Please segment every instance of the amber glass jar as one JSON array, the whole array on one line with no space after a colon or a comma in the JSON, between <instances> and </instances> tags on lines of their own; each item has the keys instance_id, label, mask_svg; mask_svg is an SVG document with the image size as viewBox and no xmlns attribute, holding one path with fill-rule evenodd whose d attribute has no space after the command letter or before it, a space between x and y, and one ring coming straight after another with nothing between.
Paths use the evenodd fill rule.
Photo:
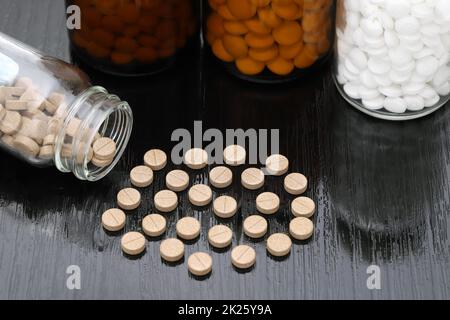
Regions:
<instances>
[{"instance_id":1,"label":"amber glass jar","mask_svg":"<svg viewBox=\"0 0 450 320\"><path fill-rule=\"evenodd\" d=\"M256 82L282 82L296 79L320 65L329 57L334 39L334 25L335 7L334 0L208 0L206 27L206 39L210 46L215 57L222 61L232 73L244 79Z\"/></svg>"},{"instance_id":2,"label":"amber glass jar","mask_svg":"<svg viewBox=\"0 0 450 320\"><path fill-rule=\"evenodd\" d=\"M72 50L83 60L94 67L108 73L123 75L142 75L156 73L172 65L178 52L184 48L198 29L198 5L195 0L69 0L66 5L78 5L81 11L81 29L70 31Z\"/></svg>"}]
</instances>

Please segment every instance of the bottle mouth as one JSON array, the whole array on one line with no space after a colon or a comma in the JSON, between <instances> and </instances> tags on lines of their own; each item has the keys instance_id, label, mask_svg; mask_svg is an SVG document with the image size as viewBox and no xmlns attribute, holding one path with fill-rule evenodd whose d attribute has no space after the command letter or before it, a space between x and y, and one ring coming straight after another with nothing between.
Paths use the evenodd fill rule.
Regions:
<instances>
[{"instance_id":1,"label":"bottle mouth","mask_svg":"<svg viewBox=\"0 0 450 320\"><path fill-rule=\"evenodd\" d=\"M131 109L127 102L121 100L118 96L110 94L102 87L96 86L87 89L76 98L69 107L56 140L55 147L55 163L58 169L63 172L72 172L79 180L97 181L103 178L117 165L125 150L131 135L133 123L133 117ZM110 158L97 159L93 150L94 142L101 138L109 138L115 145L115 151Z\"/></svg>"}]
</instances>

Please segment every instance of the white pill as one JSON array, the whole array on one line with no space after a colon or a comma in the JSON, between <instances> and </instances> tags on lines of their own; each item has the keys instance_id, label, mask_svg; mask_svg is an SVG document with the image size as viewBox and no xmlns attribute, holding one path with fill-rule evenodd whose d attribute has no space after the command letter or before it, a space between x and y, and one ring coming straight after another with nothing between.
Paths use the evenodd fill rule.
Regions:
<instances>
[{"instance_id":1,"label":"white pill","mask_svg":"<svg viewBox=\"0 0 450 320\"><path fill-rule=\"evenodd\" d=\"M443 85L446 81L450 80L450 67L449 67L446 66L439 69L434 76L433 79L432 83L434 87L439 87Z\"/></svg>"},{"instance_id":2,"label":"white pill","mask_svg":"<svg viewBox=\"0 0 450 320\"><path fill-rule=\"evenodd\" d=\"M368 65L369 70L373 73L377 75L380 75L385 74L390 71L391 67L390 63L386 61L379 59L373 58L369 58Z\"/></svg>"},{"instance_id":3,"label":"white pill","mask_svg":"<svg viewBox=\"0 0 450 320\"><path fill-rule=\"evenodd\" d=\"M369 19L365 18L361 20L360 25L365 34L371 37L377 37L381 36L383 32L383 28L379 20L373 19Z\"/></svg>"},{"instance_id":4,"label":"white pill","mask_svg":"<svg viewBox=\"0 0 450 320\"><path fill-rule=\"evenodd\" d=\"M395 33L395 32L389 30L385 30L384 34L384 38L385 42L388 47L395 47L399 45L400 41L398 37Z\"/></svg>"},{"instance_id":5,"label":"white pill","mask_svg":"<svg viewBox=\"0 0 450 320\"><path fill-rule=\"evenodd\" d=\"M367 66L367 58L363 51L357 48L355 48L351 50L349 54L349 58L353 65L359 69L365 69Z\"/></svg>"},{"instance_id":6,"label":"white pill","mask_svg":"<svg viewBox=\"0 0 450 320\"><path fill-rule=\"evenodd\" d=\"M438 67L439 66L438 61L435 57L431 56L430 56L418 60L416 66L416 72L421 76L428 76L432 75L437 71Z\"/></svg>"},{"instance_id":7,"label":"white pill","mask_svg":"<svg viewBox=\"0 0 450 320\"><path fill-rule=\"evenodd\" d=\"M362 100L371 100L377 98L379 95L379 91L375 89L370 89L363 86L362 85L359 89L360 97Z\"/></svg>"},{"instance_id":8,"label":"white pill","mask_svg":"<svg viewBox=\"0 0 450 320\"><path fill-rule=\"evenodd\" d=\"M391 85L393 84L392 80L388 77L388 74L383 74L385 75L374 75L374 78L378 85L378 86L382 87L386 87Z\"/></svg>"},{"instance_id":9,"label":"white pill","mask_svg":"<svg viewBox=\"0 0 450 320\"><path fill-rule=\"evenodd\" d=\"M405 101L401 98L389 98L389 97L385 99L384 104L384 108L389 111L393 113L404 113L406 110L407 109Z\"/></svg>"},{"instance_id":10,"label":"white pill","mask_svg":"<svg viewBox=\"0 0 450 320\"><path fill-rule=\"evenodd\" d=\"M350 83L346 83L343 88L345 93L350 97L354 99L360 99L359 90L359 86L355 84Z\"/></svg>"},{"instance_id":11,"label":"white pill","mask_svg":"<svg viewBox=\"0 0 450 320\"><path fill-rule=\"evenodd\" d=\"M363 86L367 88L373 89L378 87L378 85L373 76L371 72L367 69L360 73L360 80Z\"/></svg>"},{"instance_id":12,"label":"white pill","mask_svg":"<svg viewBox=\"0 0 450 320\"><path fill-rule=\"evenodd\" d=\"M377 110L383 108L384 99L386 99L380 95L376 98L371 100L362 100L363 105L368 109L373 110Z\"/></svg>"},{"instance_id":13,"label":"white pill","mask_svg":"<svg viewBox=\"0 0 450 320\"><path fill-rule=\"evenodd\" d=\"M425 99L425 107L432 107L436 105L439 101L440 100L440 96L437 94L431 98L427 99Z\"/></svg>"},{"instance_id":14,"label":"white pill","mask_svg":"<svg viewBox=\"0 0 450 320\"><path fill-rule=\"evenodd\" d=\"M431 99L437 95L436 91L431 87L427 85L420 91L419 95L423 97L425 100L430 99Z\"/></svg>"},{"instance_id":15,"label":"white pill","mask_svg":"<svg viewBox=\"0 0 450 320\"><path fill-rule=\"evenodd\" d=\"M411 82L402 85L402 91L404 95L416 95L420 93L424 88L425 87L424 83L417 83Z\"/></svg>"},{"instance_id":16,"label":"white pill","mask_svg":"<svg viewBox=\"0 0 450 320\"><path fill-rule=\"evenodd\" d=\"M372 37L365 35L364 38L364 42L367 47L372 49L376 49L383 48L385 45L384 37L383 36L377 37Z\"/></svg>"},{"instance_id":17,"label":"white pill","mask_svg":"<svg viewBox=\"0 0 450 320\"><path fill-rule=\"evenodd\" d=\"M448 81L436 89L437 93L442 96L445 96L449 94L450 92L450 82Z\"/></svg>"},{"instance_id":18,"label":"white pill","mask_svg":"<svg viewBox=\"0 0 450 320\"><path fill-rule=\"evenodd\" d=\"M412 56L410 52L404 48L400 46L389 50L389 57L391 61L394 66L399 65L397 66L402 66L408 63L412 60Z\"/></svg>"},{"instance_id":19,"label":"white pill","mask_svg":"<svg viewBox=\"0 0 450 320\"><path fill-rule=\"evenodd\" d=\"M403 34L414 34L418 32L420 28L420 24L417 18L409 16L397 20L395 23L395 29L398 33Z\"/></svg>"},{"instance_id":20,"label":"white pill","mask_svg":"<svg viewBox=\"0 0 450 320\"><path fill-rule=\"evenodd\" d=\"M412 72L407 72L409 71L403 72L405 71L399 71L394 69L390 69L392 70L389 73L389 79L395 84L401 85L402 84L406 82L411 78Z\"/></svg>"},{"instance_id":21,"label":"white pill","mask_svg":"<svg viewBox=\"0 0 450 320\"><path fill-rule=\"evenodd\" d=\"M344 63L345 67L350 73L354 74L358 74L360 70L359 70L357 66L353 64L353 62L348 58L347 58Z\"/></svg>"},{"instance_id":22,"label":"white pill","mask_svg":"<svg viewBox=\"0 0 450 320\"><path fill-rule=\"evenodd\" d=\"M404 17L408 15L411 9L409 0L386 0L386 2L385 6L388 14L392 17L396 19Z\"/></svg>"},{"instance_id":23,"label":"white pill","mask_svg":"<svg viewBox=\"0 0 450 320\"><path fill-rule=\"evenodd\" d=\"M390 85L392 86L381 87L379 88L379 92L387 97L393 98L400 97L402 94L402 90L400 86L394 85Z\"/></svg>"},{"instance_id":24,"label":"white pill","mask_svg":"<svg viewBox=\"0 0 450 320\"><path fill-rule=\"evenodd\" d=\"M382 25L385 30L387 29L390 30L394 28L394 21L392 17L384 11L380 11L378 15L378 19L379 18Z\"/></svg>"},{"instance_id":25,"label":"white pill","mask_svg":"<svg viewBox=\"0 0 450 320\"><path fill-rule=\"evenodd\" d=\"M425 106L425 103L423 98L417 95L413 95L415 96L404 96L404 100L406 104L408 110L413 111L418 111L422 110Z\"/></svg>"}]
</instances>

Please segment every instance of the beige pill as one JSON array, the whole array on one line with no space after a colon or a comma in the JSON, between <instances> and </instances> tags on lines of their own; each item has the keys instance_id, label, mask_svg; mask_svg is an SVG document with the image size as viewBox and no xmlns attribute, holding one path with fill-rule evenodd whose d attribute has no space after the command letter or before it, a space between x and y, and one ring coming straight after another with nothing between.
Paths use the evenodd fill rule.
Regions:
<instances>
[{"instance_id":1,"label":"beige pill","mask_svg":"<svg viewBox=\"0 0 450 320\"><path fill-rule=\"evenodd\" d=\"M293 195L299 195L305 192L307 188L308 183L307 179L303 174L297 173L290 173L292 174L287 175L284 180L284 187L287 192Z\"/></svg>"},{"instance_id":2,"label":"beige pill","mask_svg":"<svg viewBox=\"0 0 450 320\"><path fill-rule=\"evenodd\" d=\"M292 245L292 241L287 234L277 233L272 235L267 239L267 249L272 256L280 257L288 255L290 253Z\"/></svg>"},{"instance_id":3,"label":"beige pill","mask_svg":"<svg viewBox=\"0 0 450 320\"><path fill-rule=\"evenodd\" d=\"M284 174L288 171L289 167L289 161L286 157L282 155L276 154L277 155L272 155L266 159L266 168L268 172L272 175L276 176L280 176Z\"/></svg>"},{"instance_id":4,"label":"beige pill","mask_svg":"<svg viewBox=\"0 0 450 320\"><path fill-rule=\"evenodd\" d=\"M130 173L130 179L132 184L136 187L143 188L147 187L152 184L153 180L153 173L152 169L146 166L138 166L134 168L133 168Z\"/></svg>"},{"instance_id":5,"label":"beige pill","mask_svg":"<svg viewBox=\"0 0 450 320\"><path fill-rule=\"evenodd\" d=\"M188 260L188 269L193 275L200 276L204 276L212 272L212 259L210 255L206 253L202 252L196 252L191 255Z\"/></svg>"},{"instance_id":6,"label":"beige pill","mask_svg":"<svg viewBox=\"0 0 450 320\"><path fill-rule=\"evenodd\" d=\"M25 87L3 87L4 98L5 102L7 100L11 100L18 99L23 95L27 88Z\"/></svg>"},{"instance_id":7,"label":"beige pill","mask_svg":"<svg viewBox=\"0 0 450 320\"><path fill-rule=\"evenodd\" d=\"M59 131L62 125L62 121L56 118L53 118L49 120L48 125L47 134L51 134L55 135L58 134Z\"/></svg>"},{"instance_id":8,"label":"beige pill","mask_svg":"<svg viewBox=\"0 0 450 320\"><path fill-rule=\"evenodd\" d=\"M178 197L176 193L170 190L162 190L157 193L154 198L154 203L157 210L164 213L173 212L171 211L175 210L178 204Z\"/></svg>"},{"instance_id":9,"label":"beige pill","mask_svg":"<svg viewBox=\"0 0 450 320\"><path fill-rule=\"evenodd\" d=\"M47 100L44 100L44 102L42 104L45 110L46 111L50 114L52 115L57 111L58 107L58 106Z\"/></svg>"},{"instance_id":10,"label":"beige pill","mask_svg":"<svg viewBox=\"0 0 450 320\"><path fill-rule=\"evenodd\" d=\"M232 250L231 255L231 259L232 263L236 268L243 269L247 269L251 267L255 264L256 260L256 254L255 250L251 247L246 245L239 245Z\"/></svg>"},{"instance_id":11,"label":"beige pill","mask_svg":"<svg viewBox=\"0 0 450 320\"><path fill-rule=\"evenodd\" d=\"M45 136L43 140L43 145L46 146L50 145L54 145L56 140L56 136L52 134Z\"/></svg>"},{"instance_id":12,"label":"beige pill","mask_svg":"<svg viewBox=\"0 0 450 320\"><path fill-rule=\"evenodd\" d=\"M122 238L121 243L122 249L126 254L131 255L138 255L141 253L145 250L146 240L144 236L141 233L137 232L130 232L125 234Z\"/></svg>"},{"instance_id":13,"label":"beige pill","mask_svg":"<svg viewBox=\"0 0 450 320\"><path fill-rule=\"evenodd\" d=\"M236 145L231 145L224 149L224 162L229 165L232 166L238 166L244 164L246 159L246 151L242 146Z\"/></svg>"},{"instance_id":14,"label":"beige pill","mask_svg":"<svg viewBox=\"0 0 450 320\"><path fill-rule=\"evenodd\" d=\"M109 160L113 158L115 156L117 148L116 149L116 144L113 139L108 138L104 137L99 139L93 144L94 157L99 160Z\"/></svg>"},{"instance_id":15,"label":"beige pill","mask_svg":"<svg viewBox=\"0 0 450 320\"><path fill-rule=\"evenodd\" d=\"M291 210L294 216L299 217L304 217L308 218L314 215L316 208L315 204L313 200L307 197L299 197L295 199L294 199L291 204Z\"/></svg>"},{"instance_id":16,"label":"beige pill","mask_svg":"<svg viewBox=\"0 0 450 320\"><path fill-rule=\"evenodd\" d=\"M216 248L225 248L229 246L231 244L232 240L232 235L233 237L232 231L229 227L222 225L217 225L210 228L210 229L208 233L208 240L211 245Z\"/></svg>"},{"instance_id":17,"label":"beige pill","mask_svg":"<svg viewBox=\"0 0 450 320\"><path fill-rule=\"evenodd\" d=\"M45 160L53 159L54 155L54 147L51 145L45 145L40 148L39 155L38 157L41 159L47 159Z\"/></svg>"},{"instance_id":18,"label":"beige pill","mask_svg":"<svg viewBox=\"0 0 450 320\"><path fill-rule=\"evenodd\" d=\"M276 213L279 209L280 205L280 201L279 197L275 194L270 192L266 192L261 194L257 197L256 202L257 210L262 213L265 214L272 214Z\"/></svg>"},{"instance_id":19,"label":"beige pill","mask_svg":"<svg viewBox=\"0 0 450 320\"><path fill-rule=\"evenodd\" d=\"M5 104L5 106L7 110L16 111L23 111L27 110L28 101L14 100L7 100Z\"/></svg>"},{"instance_id":20,"label":"beige pill","mask_svg":"<svg viewBox=\"0 0 450 320\"><path fill-rule=\"evenodd\" d=\"M213 206L213 210L215 214L219 217L224 218L224 219L233 217L236 214L237 210L237 203L235 199L229 196L220 196L214 200Z\"/></svg>"},{"instance_id":21,"label":"beige pill","mask_svg":"<svg viewBox=\"0 0 450 320\"><path fill-rule=\"evenodd\" d=\"M123 229L125 225L126 221L126 217L124 212L122 210L114 208L115 209L110 209L104 212L102 216L102 224L105 229L112 232L116 232Z\"/></svg>"},{"instance_id":22,"label":"beige pill","mask_svg":"<svg viewBox=\"0 0 450 320\"><path fill-rule=\"evenodd\" d=\"M209 177L211 185L212 185L217 188L225 188L231 185L233 176L232 171L228 168L224 166L220 166L213 168L210 172Z\"/></svg>"},{"instance_id":23,"label":"beige pill","mask_svg":"<svg viewBox=\"0 0 450 320\"><path fill-rule=\"evenodd\" d=\"M244 232L247 236L251 238L258 239L264 236L267 232L268 228L268 224L266 219L265 218L258 215L254 215L247 217L244 221L243 226Z\"/></svg>"},{"instance_id":24,"label":"beige pill","mask_svg":"<svg viewBox=\"0 0 450 320\"><path fill-rule=\"evenodd\" d=\"M1 137L1 140L3 144L12 148L14 143L14 137L9 135L5 135Z\"/></svg>"},{"instance_id":25,"label":"beige pill","mask_svg":"<svg viewBox=\"0 0 450 320\"><path fill-rule=\"evenodd\" d=\"M109 166L113 161L114 159L101 160L94 157L93 157L91 161L93 165L97 167L102 168Z\"/></svg>"},{"instance_id":26,"label":"beige pill","mask_svg":"<svg viewBox=\"0 0 450 320\"><path fill-rule=\"evenodd\" d=\"M198 184L191 187L188 193L189 199L192 204L199 207L208 205L212 200L212 191L210 187L206 185L202 184Z\"/></svg>"},{"instance_id":27,"label":"beige pill","mask_svg":"<svg viewBox=\"0 0 450 320\"><path fill-rule=\"evenodd\" d=\"M241 182L243 186L247 189L251 190L255 190L259 189L264 186L265 177L264 173L262 170L255 168L249 168L245 170L244 170L241 175Z\"/></svg>"},{"instance_id":28,"label":"beige pill","mask_svg":"<svg viewBox=\"0 0 450 320\"><path fill-rule=\"evenodd\" d=\"M290 233L293 238L299 240L305 240L309 238L313 235L314 230L314 226L313 222L309 219L304 217L298 217L293 219L290 223L289 228Z\"/></svg>"},{"instance_id":29,"label":"beige pill","mask_svg":"<svg viewBox=\"0 0 450 320\"><path fill-rule=\"evenodd\" d=\"M0 121L4 120L3 119L6 114L6 110L0 102Z\"/></svg>"},{"instance_id":30,"label":"beige pill","mask_svg":"<svg viewBox=\"0 0 450 320\"><path fill-rule=\"evenodd\" d=\"M67 125L66 129L65 134L71 137L75 137L80 127L82 122L81 120L77 118L72 118Z\"/></svg>"},{"instance_id":31,"label":"beige pill","mask_svg":"<svg viewBox=\"0 0 450 320\"><path fill-rule=\"evenodd\" d=\"M195 239L199 236L201 227L200 223L197 219L190 217L187 217L183 218L177 222L176 227L177 235L181 238L185 240L191 240Z\"/></svg>"},{"instance_id":32,"label":"beige pill","mask_svg":"<svg viewBox=\"0 0 450 320\"><path fill-rule=\"evenodd\" d=\"M32 139L26 136L21 135L17 135L14 140L13 144L16 149L20 152L24 154L29 155L33 157L35 157L39 154L40 150L40 148L38 144Z\"/></svg>"},{"instance_id":33,"label":"beige pill","mask_svg":"<svg viewBox=\"0 0 450 320\"><path fill-rule=\"evenodd\" d=\"M187 151L184 157L184 162L188 167L192 169L197 170L204 168L208 163L208 155L206 151L202 149L198 148L194 148Z\"/></svg>"},{"instance_id":34,"label":"beige pill","mask_svg":"<svg viewBox=\"0 0 450 320\"><path fill-rule=\"evenodd\" d=\"M169 262L174 262L178 261L183 258L184 254L185 251L183 242L179 240L174 238L170 238L165 240L161 242L160 249L160 254L163 259Z\"/></svg>"},{"instance_id":35,"label":"beige pill","mask_svg":"<svg viewBox=\"0 0 450 320\"><path fill-rule=\"evenodd\" d=\"M152 214L148 215L143 219L142 224L143 230L146 235L153 237L157 237L163 234L166 230L167 223L165 218L162 216L158 214Z\"/></svg>"},{"instance_id":36,"label":"beige pill","mask_svg":"<svg viewBox=\"0 0 450 320\"><path fill-rule=\"evenodd\" d=\"M175 192L181 192L185 190L189 185L189 176L185 171L179 170L173 170L168 173L166 177L166 184L167 188Z\"/></svg>"},{"instance_id":37,"label":"beige pill","mask_svg":"<svg viewBox=\"0 0 450 320\"><path fill-rule=\"evenodd\" d=\"M8 135L13 135L19 131L21 127L22 123L22 118L20 114L18 112L12 111L7 110L0 124L0 131Z\"/></svg>"},{"instance_id":38,"label":"beige pill","mask_svg":"<svg viewBox=\"0 0 450 320\"><path fill-rule=\"evenodd\" d=\"M136 189L130 188L125 188L120 191L117 196L117 201L120 208L126 210L133 210L140 206L141 200L141 194Z\"/></svg>"},{"instance_id":39,"label":"beige pill","mask_svg":"<svg viewBox=\"0 0 450 320\"><path fill-rule=\"evenodd\" d=\"M55 92L53 92L48 96L48 100L55 105L58 106L63 103L64 103L65 99L65 95L61 93Z\"/></svg>"},{"instance_id":40,"label":"beige pill","mask_svg":"<svg viewBox=\"0 0 450 320\"><path fill-rule=\"evenodd\" d=\"M157 171L161 170L166 166L167 162L167 156L165 152L161 150L157 149L153 149L149 151L144 155L144 161L145 165L149 166L152 170Z\"/></svg>"}]
</instances>

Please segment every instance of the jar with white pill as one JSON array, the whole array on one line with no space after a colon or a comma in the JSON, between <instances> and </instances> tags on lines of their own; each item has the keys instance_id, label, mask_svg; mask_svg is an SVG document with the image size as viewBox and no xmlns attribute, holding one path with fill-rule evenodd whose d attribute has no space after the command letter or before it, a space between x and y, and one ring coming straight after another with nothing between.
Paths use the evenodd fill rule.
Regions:
<instances>
[{"instance_id":1,"label":"jar with white pill","mask_svg":"<svg viewBox=\"0 0 450 320\"><path fill-rule=\"evenodd\" d=\"M375 117L390 120L406 120L418 118L430 114L446 104L450 97L450 0L338 0L337 17L337 42L334 77L338 90L349 103L361 111Z\"/></svg>"},{"instance_id":2,"label":"jar with white pill","mask_svg":"<svg viewBox=\"0 0 450 320\"><path fill-rule=\"evenodd\" d=\"M62 172L71 172L80 180L96 181L106 176L118 162L130 138L133 121L132 112L128 104L116 96L108 93L104 88L91 85L87 76L79 69L58 59L47 56L26 45L0 33L0 148L30 164L39 167L55 166Z\"/></svg>"}]
</instances>

